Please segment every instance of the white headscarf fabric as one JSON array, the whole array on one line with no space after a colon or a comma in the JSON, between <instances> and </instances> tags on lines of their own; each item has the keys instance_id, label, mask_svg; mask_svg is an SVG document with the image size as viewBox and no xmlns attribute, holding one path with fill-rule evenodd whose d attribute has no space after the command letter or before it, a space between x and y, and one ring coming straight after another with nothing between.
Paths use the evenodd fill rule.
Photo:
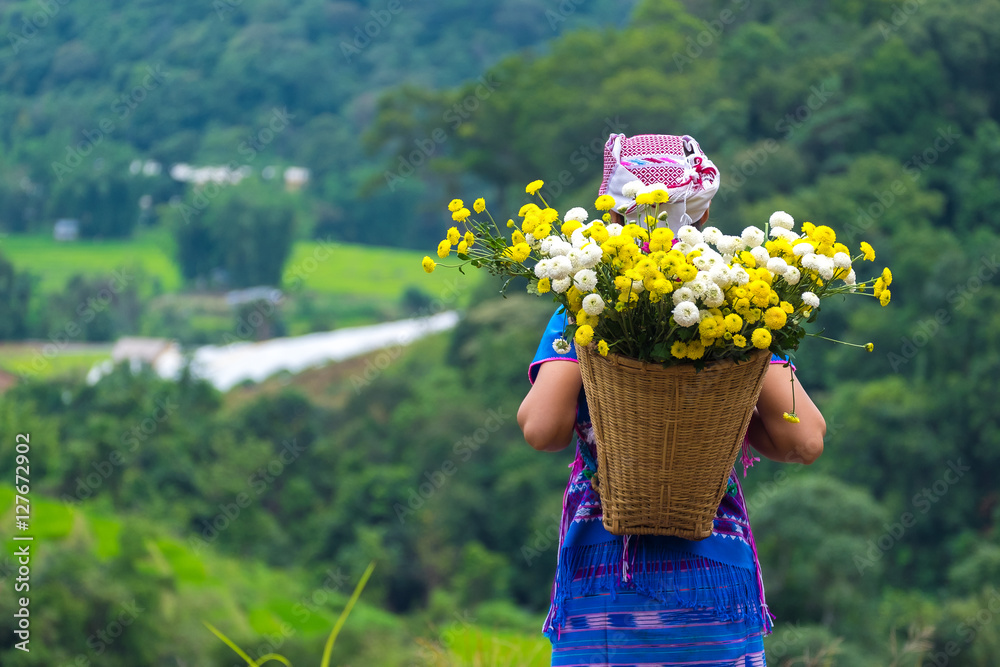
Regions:
<instances>
[{"instance_id":1,"label":"white headscarf fabric","mask_svg":"<svg viewBox=\"0 0 1000 667\"><path fill-rule=\"evenodd\" d=\"M696 140L690 136L656 135L637 135L629 138L622 134L612 134L604 149L604 175L599 194L610 194L616 201L616 211L623 205L630 206L624 215L629 222L637 222L637 208L632 199L623 195L622 189L627 183L637 180L648 186L657 183L665 184L669 197L668 203L660 206L668 211L667 225L675 232L684 224L693 224L703 216L720 185L719 171L707 157Z\"/></svg>"}]
</instances>

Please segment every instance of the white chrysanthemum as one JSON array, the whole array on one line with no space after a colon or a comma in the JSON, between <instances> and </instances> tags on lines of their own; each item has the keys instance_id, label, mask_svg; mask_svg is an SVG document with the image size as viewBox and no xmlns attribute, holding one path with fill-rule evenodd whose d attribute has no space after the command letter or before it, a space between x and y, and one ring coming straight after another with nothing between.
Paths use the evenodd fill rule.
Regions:
<instances>
[{"instance_id":1,"label":"white chrysanthemum","mask_svg":"<svg viewBox=\"0 0 1000 667\"><path fill-rule=\"evenodd\" d=\"M672 298L675 305L687 301L693 302L696 298L692 288L686 287L681 287L673 291Z\"/></svg>"},{"instance_id":2,"label":"white chrysanthemum","mask_svg":"<svg viewBox=\"0 0 1000 667\"><path fill-rule=\"evenodd\" d=\"M592 268L601 262L603 255L603 251L597 244L592 242L584 246L581 251L585 258L584 264L585 268Z\"/></svg>"},{"instance_id":3,"label":"white chrysanthemum","mask_svg":"<svg viewBox=\"0 0 1000 667\"><path fill-rule=\"evenodd\" d=\"M622 186L622 193L626 198L633 199L637 196L644 185L641 180L634 180L627 183Z\"/></svg>"},{"instance_id":4,"label":"white chrysanthemum","mask_svg":"<svg viewBox=\"0 0 1000 667\"><path fill-rule=\"evenodd\" d=\"M665 210L663 211L662 211L657 215L657 219L662 222L667 220L669 216L669 212Z\"/></svg>"},{"instance_id":5,"label":"white chrysanthemum","mask_svg":"<svg viewBox=\"0 0 1000 667\"><path fill-rule=\"evenodd\" d=\"M849 273L843 279L845 284L853 286L856 284L856 274L854 270L855 269L851 269Z\"/></svg>"},{"instance_id":6,"label":"white chrysanthemum","mask_svg":"<svg viewBox=\"0 0 1000 667\"><path fill-rule=\"evenodd\" d=\"M590 269L582 269L574 275L573 281L578 290L584 292L588 292L594 289L597 283L597 277L594 271Z\"/></svg>"},{"instance_id":7,"label":"white chrysanthemum","mask_svg":"<svg viewBox=\"0 0 1000 667\"><path fill-rule=\"evenodd\" d=\"M609 237L612 237L620 235L623 229L622 225L618 223L609 223L606 227Z\"/></svg>"},{"instance_id":8,"label":"white chrysanthemum","mask_svg":"<svg viewBox=\"0 0 1000 667\"><path fill-rule=\"evenodd\" d=\"M742 248L742 238L735 236L723 235L716 244L719 252L724 255L734 255L738 250Z\"/></svg>"},{"instance_id":9,"label":"white chrysanthemum","mask_svg":"<svg viewBox=\"0 0 1000 667\"><path fill-rule=\"evenodd\" d=\"M807 242L796 244L793 249L793 253L798 256L803 256L811 254L815 252L815 248L812 244Z\"/></svg>"},{"instance_id":10,"label":"white chrysanthemum","mask_svg":"<svg viewBox=\"0 0 1000 667\"><path fill-rule=\"evenodd\" d=\"M540 278L550 277L552 259L544 258L537 262L534 268L534 272L537 277Z\"/></svg>"},{"instance_id":11,"label":"white chrysanthemum","mask_svg":"<svg viewBox=\"0 0 1000 667\"><path fill-rule=\"evenodd\" d=\"M743 285L749 283L749 275L743 266L732 266L729 272L732 283L738 285Z\"/></svg>"},{"instance_id":12,"label":"white chrysanthemum","mask_svg":"<svg viewBox=\"0 0 1000 667\"><path fill-rule=\"evenodd\" d=\"M783 238L791 242L799 238L799 236L795 232L778 227L771 227L769 234L772 238Z\"/></svg>"},{"instance_id":13,"label":"white chrysanthemum","mask_svg":"<svg viewBox=\"0 0 1000 667\"><path fill-rule=\"evenodd\" d=\"M697 299L703 298L708 289L709 285L715 285L709 279L705 272L699 272L695 278L695 279L684 284L684 286L692 290Z\"/></svg>"},{"instance_id":14,"label":"white chrysanthemum","mask_svg":"<svg viewBox=\"0 0 1000 667\"><path fill-rule=\"evenodd\" d=\"M605 310L605 303L600 295L595 293L593 293L585 296L582 301L582 308L589 316L598 316Z\"/></svg>"},{"instance_id":15,"label":"white chrysanthemum","mask_svg":"<svg viewBox=\"0 0 1000 667\"><path fill-rule=\"evenodd\" d=\"M801 262L803 268L815 271L819 271L821 265L819 255L814 253L812 254L808 254L802 257Z\"/></svg>"},{"instance_id":16,"label":"white chrysanthemum","mask_svg":"<svg viewBox=\"0 0 1000 667\"><path fill-rule=\"evenodd\" d=\"M586 229L589 229L590 225L588 224L573 231L570 238L572 245L576 248L581 248L585 245L590 242L590 239L584 236L582 232Z\"/></svg>"},{"instance_id":17,"label":"white chrysanthemum","mask_svg":"<svg viewBox=\"0 0 1000 667\"><path fill-rule=\"evenodd\" d=\"M754 259L757 266L765 266L770 258L769 254L765 248L761 246L753 247L749 252Z\"/></svg>"},{"instance_id":18,"label":"white chrysanthemum","mask_svg":"<svg viewBox=\"0 0 1000 667\"><path fill-rule=\"evenodd\" d=\"M846 253L842 252L838 252L834 254L833 260L834 264L837 268L848 268L852 265L850 256Z\"/></svg>"},{"instance_id":19,"label":"white chrysanthemum","mask_svg":"<svg viewBox=\"0 0 1000 667\"><path fill-rule=\"evenodd\" d=\"M559 237L552 236L548 236L540 241L540 252L544 255L550 255L550 248L552 241L557 239Z\"/></svg>"},{"instance_id":20,"label":"white chrysanthemum","mask_svg":"<svg viewBox=\"0 0 1000 667\"><path fill-rule=\"evenodd\" d=\"M793 266L788 266L787 270L783 275L784 280L790 285L795 285L799 282L801 278L801 274L798 268Z\"/></svg>"},{"instance_id":21,"label":"white chrysanthemum","mask_svg":"<svg viewBox=\"0 0 1000 667\"><path fill-rule=\"evenodd\" d=\"M571 348L571 343L561 336L553 342L552 346L555 352L560 355L568 353Z\"/></svg>"},{"instance_id":22,"label":"white chrysanthemum","mask_svg":"<svg viewBox=\"0 0 1000 667\"><path fill-rule=\"evenodd\" d=\"M725 301L725 295L720 287L716 283L711 283L707 288L703 297L703 303L711 308L716 308L721 306Z\"/></svg>"},{"instance_id":23,"label":"white chrysanthemum","mask_svg":"<svg viewBox=\"0 0 1000 667\"><path fill-rule=\"evenodd\" d=\"M681 241L693 246L704 242L703 236L701 232L691 225L682 225L677 232L677 236Z\"/></svg>"},{"instance_id":24,"label":"white chrysanthemum","mask_svg":"<svg viewBox=\"0 0 1000 667\"><path fill-rule=\"evenodd\" d=\"M566 276L561 278L555 279L551 281L551 287L553 291L560 294L565 292L570 286L573 280L568 276Z\"/></svg>"},{"instance_id":25,"label":"white chrysanthemum","mask_svg":"<svg viewBox=\"0 0 1000 667\"><path fill-rule=\"evenodd\" d=\"M673 317L675 321L679 326L686 327L699 323L701 319L701 315L696 305L690 301L682 301L675 306L672 312Z\"/></svg>"},{"instance_id":26,"label":"white chrysanthemum","mask_svg":"<svg viewBox=\"0 0 1000 667\"><path fill-rule=\"evenodd\" d=\"M833 279L835 272L835 267L834 262L831 258L821 255L817 255L818 267L819 272L824 281L828 281Z\"/></svg>"},{"instance_id":27,"label":"white chrysanthemum","mask_svg":"<svg viewBox=\"0 0 1000 667\"><path fill-rule=\"evenodd\" d=\"M575 207L568 210L564 216L564 221L576 221L583 222L588 218L588 214L586 210L581 207Z\"/></svg>"},{"instance_id":28,"label":"white chrysanthemum","mask_svg":"<svg viewBox=\"0 0 1000 667\"><path fill-rule=\"evenodd\" d=\"M636 294L641 294L645 289L643 281L639 280L632 280L632 292Z\"/></svg>"},{"instance_id":29,"label":"white chrysanthemum","mask_svg":"<svg viewBox=\"0 0 1000 667\"><path fill-rule=\"evenodd\" d=\"M669 189L665 183L661 182L656 182L651 184L644 189L644 192L652 192L658 190L669 191Z\"/></svg>"},{"instance_id":30,"label":"white chrysanthemum","mask_svg":"<svg viewBox=\"0 0 1000 667\"><path fill-rule=\"evenodd\" d=\"M540 250L540 241L533 236L533 235L529 233L525 235L525 241L532 249L537 251Z\"/></svg>"},{"instance_id":31,"label":"white chrysanthemum","mask_svg":"<svg viewBox=\"0 0 1000 667\"><path fill-rule=\"evenodd\" d=\"M708 272L708 276L711 281L723 289L727 288L732 282L730 271L728 267L725 263L721 262L711 267L711 268Z\"/></svg>"},{"instance_id":32,"label":"white chrysanthemum","mask_svg":"<svg viewBox=\"0 0 1000 667\"><path fill-rule=\"evenodd\" d=\"M686 255L693 249L692 245L683 241L680 241L674 245L672 249L677 250L683 254Z\"/></svg>"},{"instance_id":33,"label":"white chrysanthemum","mask_svg":"<svg viewBox=\"0 0 1000 667\"><path fill-rule=\"evenodd\" d=\"M555 280L568 277L572 270L572 265L570 261L567 257L559 255L550 258L551 262L549 273L549 277Z\"/></svg>"},{"instance_id":34,"label":"white chrysanthemum","mask_svg":"<svg viewBox=\"0 0 1000 667\"><path fill-rule=\"evenodd\" d=\"M766 265L768 270L775 274L782 275L788 270L788 266L785 260L779 257L773 257L768 260Z\"/></svg>"},{"instance_id":35,"label":"white chrysanthemum","mask_svg":"<svg viewBox=\"0 0 1000 667\"><path fill-rule=\"evenodd\" d=\"M703 242L716 246L723 235L721 231L716 227L710 226L702 229Z\"/></svg>"},{"instance_id":36,"label":"white chrysanthemum","mask_svg":"<svg viewBox=\"0 0 1000 667\"><path fill-rule=\"evenodd\" d=\"M759 246L766 240L763 230L760 229L754 226L746 227L741 234L741 239L744 244L749 247L752 248Z\"/></svg>"},{"instance_id":37,"label":"white chrysanthemum","mask_svg":"<svg viewBox=\"0 0 1000 667\"><path fill-rule=\"evenodd\" d=\"M572 272L575 273L582 269L587 268L584 264L585 257L580 249L572 248L565 256L570 260L572 267Z\"/></svg>"},{"instance_id":38,"label":"white chrysanthemum","mask_svg":"<svg viewBox=\"0 0 1000 667\"><path fill-rule=\"evenodd\" d=\"M782 228L788 230L794 229L794 220L791 215L783 211L776 211L770 216L769 221L770 226L774 228Z\"/></svg>"},{"instance_id":39,"label":"white chrysanthemum","mask_svg":"<svg viewBox=\"0 0 1000 667\"><path fill-rule=\"evenodd\" d=\"M553 256L566 256L573 248L572 244L558 237L549 237L555 239L550 242L548 255Z\"/></svg>"},{"instance_id":40,"label":"white chrysanthemum","mask_svg":"<svg viewBox=\"0 0 1000 667\"><path fill-rule=\"evenodd\" d=\"M810 291L806 291L801 294L803 303L808 306L813 308L820 306L820 301L819 297Z\"/></svg>"}]
</instances>

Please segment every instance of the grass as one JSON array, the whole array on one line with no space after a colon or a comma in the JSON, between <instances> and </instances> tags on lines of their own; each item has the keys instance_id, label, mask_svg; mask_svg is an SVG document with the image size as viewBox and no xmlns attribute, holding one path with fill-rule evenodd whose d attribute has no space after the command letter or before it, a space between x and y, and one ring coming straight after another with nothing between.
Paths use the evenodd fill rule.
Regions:
<instances>
[{"instance_id":1,"label":"grass","mask_svg":"<svg viewBox=\"0 0 1000 667\"><path fill-rule=\"evenodd\" d=\"M301 240L295 242L283 273L284 289L301 288L331 295L349 295L361 298L398 301L409 286L418 288L432 298L444 301L447 309L473 290L481 276L474 270L463 276L447 271L438 271L429 275L423 272L419 262L427 252L417 250ZM141 266L150 277L159 280L163 293L179 292L183 287L182 277L173 257L173 241L166 229L155 228L138 231L134 238L122 240L80 240L73 242L57 242L48 234L10 234L0 240L0 252L11 260L18 270L28 270L41 278L40 291L45 294L61 291L73 274L106 275L119 266Z\"/></svg>"},{"instance_id":2,"label":"grass","mask_svg":"<svg viewBox=\"0 0 1000 667\"><path fill-rule=\"evenodd\" d=\"M27 371L41 379L70 375L76 377L84 376L94 364L110 358L112 344L103 345L96 344L85 350L61 350L53 355L45 355L42 348L44 344L35 345L29 344L10 344L0 345L0 369L18 376Z\"/></svg>"}]
</instances>

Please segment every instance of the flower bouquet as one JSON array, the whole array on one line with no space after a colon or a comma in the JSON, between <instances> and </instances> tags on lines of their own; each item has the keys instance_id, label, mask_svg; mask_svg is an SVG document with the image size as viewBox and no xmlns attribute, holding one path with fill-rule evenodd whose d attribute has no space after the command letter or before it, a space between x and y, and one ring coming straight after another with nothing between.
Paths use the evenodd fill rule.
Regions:
<instances>
[{"instance_id":1,"label":"flower bouquet","mask_svg":"<svg viewBox=\"0 0 1000 667\"><path fill-rule=\"evenodd\" d=\"M858 282L853 264L860 260L874 261L874 249L864 241L856 253L838 241L831 227L804 222L796 233L791 215L776 211L762 229L751 225L735 237L712 227L681 226L675 235L666 224L667 187L635 181L622 189L637 207L637 222L622 225L611 220L615 199L603 194L593 204L603 217L589 221L586 209L574 207L561 216L538 194L543 181L533 181L525 190L542 204L526 203L502 230L480 197L473 203L474 216L458 198L448 205L455 223L436 249L439 260L456 255L459 269L467 264L507 278L525 277L530 294L550 295L566 309L565 335L554 343L555 352L565 354L575 341L598 446L598 472L591 481L602 496L605 526L614 534L670 534L697 540L708 536L762 385L771 352L786 358L807 334L803 325L816 319L822 300L841 293L876 297L884 307L890 300L891 273L887 267L875 278ZM434 271L438 262L425 256L423 270ZM793 409L784 419L796 423L793 394Z\"/></svg>"}]
</instances>

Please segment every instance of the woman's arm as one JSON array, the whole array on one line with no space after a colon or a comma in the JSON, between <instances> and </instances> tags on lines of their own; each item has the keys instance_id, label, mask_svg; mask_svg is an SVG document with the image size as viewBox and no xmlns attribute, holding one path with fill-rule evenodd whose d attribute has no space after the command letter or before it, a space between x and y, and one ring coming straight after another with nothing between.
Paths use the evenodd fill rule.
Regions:
<instances>
[{"instance_id":1,"label":"woman's arm","mask_svg":"<svg viewBox=\"0 0 1000 667\"><path fill-rule=\"evenodd\" d=\"M576 420L577 400L583 382L578 363L573 360L554 360L540 365L534 383L519 407L517 420L529 445L540 451L558 451L564 449L571 441Z\"/></svg>"},{"instance_id":2,"label":"woman's arm","mask_svg":"<svg viewBox=\"0 0 1000 667\"><path fill-rule=\"evenodd\" d=\"M826 423L821 413L790 370L782 364L772 364L765 375L764 384L748 429L748 435L751 445L766 458L782 462L812 463L822 454ZM783 413L792 411L792 381L794 384L796 413L801 422L789 423L783 417Z\"/></svg>"}]
</instances>

